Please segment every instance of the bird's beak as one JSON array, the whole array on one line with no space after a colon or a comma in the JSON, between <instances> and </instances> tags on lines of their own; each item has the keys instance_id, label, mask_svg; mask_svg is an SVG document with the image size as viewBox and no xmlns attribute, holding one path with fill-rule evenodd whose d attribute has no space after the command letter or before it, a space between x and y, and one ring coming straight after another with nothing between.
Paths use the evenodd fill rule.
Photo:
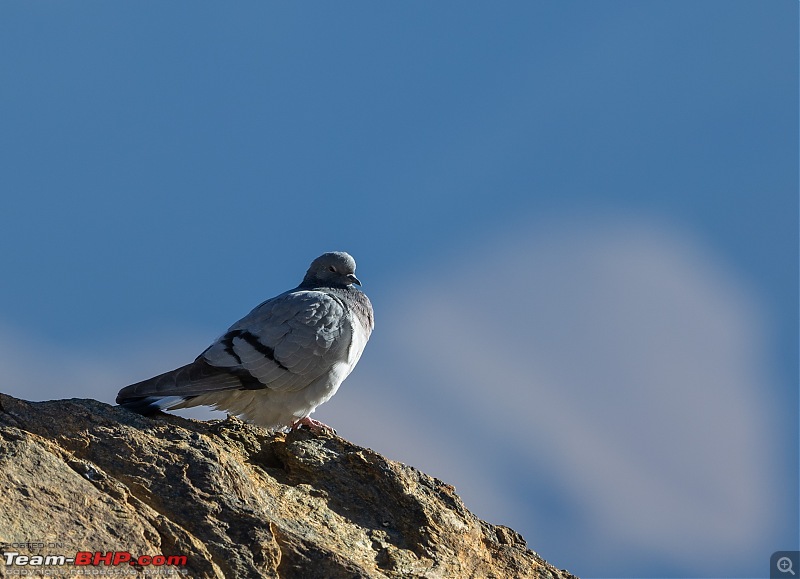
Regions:
<instances>
[{"instance_id":1,"label":"bird's beak","mask_svg":"<svg viewBox=\"0 0 800 579\"><path fill-rule=\"evenodd\" d=\"M350 282L360 286L362 285L361 283L358 279L354 274L348 274L347 277Z\"/></svg>"}]
</instances>

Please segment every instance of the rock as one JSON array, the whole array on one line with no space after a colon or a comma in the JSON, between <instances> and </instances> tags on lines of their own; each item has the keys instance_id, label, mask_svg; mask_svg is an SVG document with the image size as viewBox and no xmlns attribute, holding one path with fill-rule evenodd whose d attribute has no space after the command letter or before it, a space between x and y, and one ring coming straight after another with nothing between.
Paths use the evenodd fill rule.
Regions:
<instances>
[{"instance_id":1,"label":"rock","mask_svg":"<svg viewBox=\"0 0 800 579\"><path fill-rule=\"evenodd\" d=\"M274 433L230 417L224 421L201 422L170 415L148 418L92 400L74 399L32 403L0 395L0 553L18 552L21 558L0 560L3 575L18 574L68 577L102 571L103 562L97 567L37 565L45 556L124 552L137 556L186 556L185 565L159 567L160 571L192 577L368 578L387 577L572 578L569 573L555 569L527 547L523 538L513 530L483 522L467 510L452 486L333 435L315 435L307 431ZM121 555L117 571L156 571L155 567L132 566Z\"/></svg>"}]
</instances>

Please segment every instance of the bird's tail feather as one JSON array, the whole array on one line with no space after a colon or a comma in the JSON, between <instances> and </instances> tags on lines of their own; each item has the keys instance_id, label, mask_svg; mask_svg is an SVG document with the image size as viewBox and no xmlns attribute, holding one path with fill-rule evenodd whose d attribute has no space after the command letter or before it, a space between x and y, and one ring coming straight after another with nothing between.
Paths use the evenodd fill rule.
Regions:
<instances>
[{"instance_id":1,"label":"bird's tail feather","mask_svg":"<svg viewBox=\"0 0 800 579\"><path fill-rule=\"evenodd\" d=\"M126 387L119 391L116 400L117 404L140 414L151 414L163 409L168 409L186 400L198 395L212 392L242 388L242 381L235 375L223 369L212 366L199 357L195 362L177 369Z\"/></svg>"},{"instance_id":2,"label":"bird's tail feather","mask_svg":"<svg viewBox=\"0 0 800 579\"><path fill-rule=\"evenodd\" d=\"M129 398L119 404L123 407L134 412L147 416L162 410L170 410L177 406L194 397L190 396L180 397L182 396L168 396L164 397L150 396L138 397Z\"/></svg>"}]
</instances>

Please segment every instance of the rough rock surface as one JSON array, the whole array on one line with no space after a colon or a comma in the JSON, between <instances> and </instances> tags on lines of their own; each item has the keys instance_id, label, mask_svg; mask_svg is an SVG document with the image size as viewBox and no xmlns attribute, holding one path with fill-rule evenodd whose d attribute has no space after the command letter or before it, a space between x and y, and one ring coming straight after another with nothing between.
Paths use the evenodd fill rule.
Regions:
<instances>
[{"instance_id":1,"label":"rough rock surface","mask_svg":"<svg viewBox=\"0 0 800 579\"><path fill-rule=\"evenodd\" d=\"M31 403L0 394L0 548L0 552L17 552L24 556L73 555L79 551L98 552L125 551L136 557L143 555L187 556L185 567L158 567L160 573L174 576L243 578L252 577L310 578L401 577L458 578L573 577L544 562L513 529L484 523L467 510L450 485L335 436L299 431L289 434L275 433L232 419L204 422L164 415L150 419L92 400L76 399ZM7 565L2 557L0 575L73 577L81 574L151 572L157 568L136 566L98 567Z\"/></svg>"}]
</instances>

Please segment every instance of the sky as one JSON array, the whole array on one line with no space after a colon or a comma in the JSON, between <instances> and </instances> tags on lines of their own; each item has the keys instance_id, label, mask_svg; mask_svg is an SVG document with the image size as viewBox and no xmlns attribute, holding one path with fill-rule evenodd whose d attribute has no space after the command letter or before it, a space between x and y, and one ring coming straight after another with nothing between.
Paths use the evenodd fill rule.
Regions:
<instances>
[{"instance_id":1,"label":"sky","mask_svg":"<svg viewBox=\"0 0 800 579\"><path fill-rule=\"evenodd\" d=\"M348 250L375 309L376 328L357 368L334 397L314 414L345 437L454 485L470 510L492 523L512 526L545 559L582 577L764 577L772 551L798 548L798 5L792 0L326 3L82 2L9 1L0 8L0 391L30 400L88 397L112 403L119 388L187 363L260 301L297 285L312 259L325 251Z\"/></svg>"}]
</instances>

